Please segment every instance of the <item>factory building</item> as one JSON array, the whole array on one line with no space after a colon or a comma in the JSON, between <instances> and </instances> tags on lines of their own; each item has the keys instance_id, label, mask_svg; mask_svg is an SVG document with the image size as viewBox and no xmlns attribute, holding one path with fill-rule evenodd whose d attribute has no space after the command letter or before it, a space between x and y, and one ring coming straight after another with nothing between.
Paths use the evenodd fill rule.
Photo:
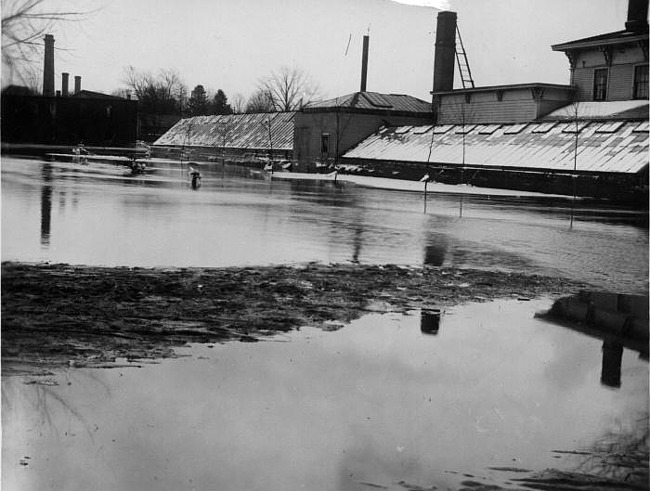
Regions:
<instances>
[{"instance_id":1,"label":"factory building","mask_svg":"<svg viewBox=\"0 0 650 491\"><path fill-rule=\"evenodd\" d=\"M360 91L348 95L316 103L304 108L295 114L294 159L302 164L319 163L325 165L337 165L341 155L384 126L420 125L432 123L431 103L407 95L385 94L364 91Z\"/></svg>"},{"instance_id":2,"label":"factory building","mask_svg":"<svg viewBox=\"0 0 650 491\"><path fill-rule=\"evenodd\" d=\"M463 47L457 45L457 18L455 12L439 12L436 34L434 76L431 103L406 95L382 94L366 91L369 38L364 38L360 91L309 105L296 112L279 115L241 115L187 118L155 142L154 147L170 151L191 146L207 155L260 155L293 160L300 170L311 170L316 166L336 166L342 171L405 179L421 179L426 175L438 182L610 199L648 204L648 37L647 4L644 0L629 0L627 21L623 30L555 45L551 48L567 56L571 73L569 84L534 83L476 87L470 75ZM454 71L457 63L463 89L454 88ZM273 123L270 138L268 119L281 118L283 124ZM281 127L282 138L273 136L273 129ZM224 130L232 141L221 138Z\"/></svg>"},{"instance_id":3,"label":"factory building","mask_svg":"<svg viewBox=\"0 0 650 491\"><path fill-rule=\"evenodd\" d=\"M185 147L194 147L196 155L226 155L227 160L238 162L245 155L254 161L256 157L267 158L272 154L277 158L292 160L300 170L310 171L337 165L341 156L347 151L384 126L419 125L433 123L431 103L408 95L375 93L366 90L369 46L369 37L364 35L360 91L343 96L309 104L297 111L280 116L271 114L241 115L185 118L153 143L155 155L173 152ZM232 141L227 142L218 136L224 131L219 125L225 125L231 128L228 133L232 135ZM268 136L268 123L270 119L272 128L279 128L280 136ZM287 140L285 136L291 125L291 138ZM182 135L197 134L190 138Z\"/></svg>"},{"instance_id":4,"label":"factory building","mask_svg":"<svg viewBox=\"0 0 650 491\"><path fill-rule=\"evenodd\" d=\"M55 146L64 145L76 145L81 142L88 146L115 147L123 147L132 146L137 138L137 101L81 89L81 76L74 76L74 90L69 90L70 75L64 71L61 75L61 90L55 90L54 37L48 33L44 38L45 49L44 56L43 91L42 95L33 93L28 89L11 86L2 91L2 137L3 149L10 148L15 151L25 144L35 144Z\"/></svg>"},{"instance_id":5,"label":"factory building","mask_svg":"<svg viewBox=\"0 0 650 491\"><path fill-rule=\"evenodd\" d=\"M548 193L612 199L647 204L648 196L648 50L647 1L630 0L625 30L556 45L551 48L568 56L571 72L570 86L538 83L482 87L453 88L456 47L456 13L440 12L438 16L432 106L435 125L384 127L344 154L341 160L344 169L372 171L374 175L418 180L426 175L437 182L537 191ZM466 74L461 73L461 80L466 81Z\"/></svg>"}]
</instances>

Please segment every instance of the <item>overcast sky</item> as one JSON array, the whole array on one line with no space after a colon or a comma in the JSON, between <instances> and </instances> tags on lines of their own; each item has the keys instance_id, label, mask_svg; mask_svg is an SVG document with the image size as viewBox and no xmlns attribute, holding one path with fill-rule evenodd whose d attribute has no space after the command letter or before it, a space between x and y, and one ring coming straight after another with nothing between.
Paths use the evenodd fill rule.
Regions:
<instances>
[{"instance_id":1,"label":"overcast sky","mask_svg":"<svg viewBox=\"0 0 650 491\"><path fill-rule=\"evenodd\" d=\"M176 69L190 90L199 83L212 90L221 88L229 98L239 93L247 98L255 89L258 79L283 65L296 66L308 73L320 86L324 96L333 97L359 90L362 35L370 31L370 51L367 89L371 91L408 94L428 100L432 84L433 63L437 7L458 12L459 26L477 86L529 82L569 84L568 62L564 54L551 51L550 45L589 36L623 29L627 14L627 0L403 0L399 3L392 0L56 0L57 9L96 10L81 22L64 24L53 30L56 49L56 88L60 90L61 72L82 76L82 88L109 93L123 86L124 67L132 65L139 70L155 73L161 68ZM431 6L413 6L404 3L426 4Z\"/></svg>"}]
</instances>

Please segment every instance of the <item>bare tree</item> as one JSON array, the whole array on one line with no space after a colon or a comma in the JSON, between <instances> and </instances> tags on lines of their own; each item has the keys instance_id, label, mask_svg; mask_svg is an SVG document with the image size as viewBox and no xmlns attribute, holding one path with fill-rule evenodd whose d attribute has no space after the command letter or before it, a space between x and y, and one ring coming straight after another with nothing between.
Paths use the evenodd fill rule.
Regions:
<instances>
[{"instance_id":1,"label":"bare tree","mask_svg":"<svg viewBox=\"0 0 650 491\"><path fill-rule=\"evenodd\" d=\"M242 114L245 110L246 104L245 99L243 95L238 93L232 97L230 101L230 105L234 114Z\"/></svg>"},{"instance_id":2,"label":"bare tree","mask_svg":"<svg viewBox=\"0 0 650 491\"><path fill-rule=\"evenodd\" d=\"M122 81L140 103L142 112L146 114L174 114L179 113L184 109L187 98L187 90L177 71L172 69L161 69L156 77L146 72L140 72L132 66L127 66L124 70L124 76Z\"/></svg>"},{"instance_id":3,"label":"bare tree","mask_svg":"<svg viewBox=\"0 0 650 491\"><path fill-rule=\"evenodd\" d=\"M35 68L41 57L44 35L55 28L59 23L80 20L92 13L88 11L81 12L59 10L54 2L46 0L2 0L2 65L4 78L10 80L16 78L25 83L33 83Z\"/></svg>"},{"instance_id":4,"label":"bare tree","mask_svg":"<svg viewBox=\"0 0 650 491\"><path fill-rule=\"evenodd\" d=\"M250 113L271 112L275 110L275 108L271 94L263 89L260 88L250 97L246 105L245 110L246 113Z\"/></svg>"},{"instance_id":5,"label":"bare tree","mask_svg":"<svg viewBox=\"0 0 650 491\"><path fill-rule=\"evenodd\" d=\"M268 95L272 102L274 110L279 111L290 111L297 110L307 105L320 97L320 89L304 71L295 67L291 68L286 66L282 66L279 71L271 73L271 75L260 80L259 89Z\"/></svg>"}]
</instances>

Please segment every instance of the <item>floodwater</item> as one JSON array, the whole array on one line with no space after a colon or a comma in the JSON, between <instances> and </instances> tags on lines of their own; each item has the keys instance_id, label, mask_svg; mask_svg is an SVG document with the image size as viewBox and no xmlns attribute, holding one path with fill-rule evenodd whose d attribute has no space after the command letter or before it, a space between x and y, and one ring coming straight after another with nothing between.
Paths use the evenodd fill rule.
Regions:
<instances>
[{"instance_id":1,"label":"floodwater","mask_svg":"<svg viewBox=\"0 0 650 491\"><path fill-rule=\"evenodd\" d=\"M257 489L273 490L456 489L478 483L516 488L520 476L546 468L608 473L591 451L604 445L623 451L626 443L648 433L648 363L636 352L618 345L615 350L601 340L534 318L534 313L551 307L552 299L529 302L503 301L455 307L438 318L426 312L368 315L336 331L305 329L259 342L192 346L179 350L180 358L110 369L68 369L44 378L2 377L2 486L9 490L219 489L228 490ZM125 176L119 166L69 164L2 157L2 260L95 265L158 266L226 266L296 264L305 262L422 265L484 268L558 275L591 283L596 289L643 294L648 290L648 215L619 207L576 203L571 221L571 201L531 198L495 198L429 194L425 203L421 193L378 189L343 183L277 180L246 168L201 165L202 187L190 188L187 165L157 162L145 176Z\"/></svg>"},{"instance_id":2,"label":"floodwater","mask_svg":"<svg viewBox=\"0 0 650 491\"><path fill-rule=\"evenodd\" d=\"M436 330L427 329L423 313L368 315L335 332L308 329L272 338L265 342L194 346L179 351L190 356L135 368L71 369L30 385L18 377L3 379L3 489L135 490L283 490L457 489L470 482L522 489L512 480L548 468L573 471L611 472L590 453L606 444L622 452L627 442L648 433L648 365L636 352L625 349L614 367L608 366L602 341L535 318L534 312L550 307L550 300L520 302L513 300L457 307L444 312ZM619 374L618 389L600 383L605 371Z\"/></svg>"},{"instance_id":3,"label":"floodwater","mask_svg":"<svg viewBox=\"0 0 650 491\"><path fill-rule=\"evenodd\" d=\"M132 177L123 175L123 168L108 164L74 164L2 157L2 259L33 262L45 261L92 265L199 267L242 265L294 264L303 262L424 265L485 268L559 275L585 281L600 289L629 293L645 293L648 289L648 239L647 214L620 207L576 203L571 221L571 201L554 199L464 196L429 193L425 204L422 193L377 189L346 183L277 180L251 170L214 164L201 165L202 185L198 190L190 189L187 164L155 162L148 174Z\"/></svg>"}]
</instances>

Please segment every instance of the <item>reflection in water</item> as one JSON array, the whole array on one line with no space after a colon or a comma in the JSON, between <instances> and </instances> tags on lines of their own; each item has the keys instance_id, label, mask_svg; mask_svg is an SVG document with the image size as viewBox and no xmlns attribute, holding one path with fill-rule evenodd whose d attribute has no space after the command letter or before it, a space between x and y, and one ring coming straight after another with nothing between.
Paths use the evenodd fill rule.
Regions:
<instances>
[{"instance_id":1,"label":"reflection in water","mask_svg":"<svg viewBox=\"0 0 650 491\"><path fill-rule=\"evenodd\" d=\"M616 420L613 427L599 437L591 446L584 449L585 451L577 455L578 464L576 470L580 472L618 480L620 482L628 483L630 489L648 489L649 477L649 451L650 431L648 407L638 411L637 417L625 422Z\"/></svg>"},{"instance_id":2,"label":"reflection in water","mask_svg":"<svg viewBox=\"0 0 650 491\"><path fill-rule=\"evenodd\" d=\"M448 240L445 235L436 233L429 233L426 237L426 243L424 247L424 255L423 264L426 266L440 267L444 265L445 257L448 247Z\"/></svg>"},{"instance_id":3,"label":"reflection in water","mask_svg":"<svg viewBox=\"0 0 650 491\"><path fill-rule=\"evenodd\" d=\"M426 334L437 335L440 327L441 313L440 309L430 309L426 310L422 310L420 317L420 328L422 333Z\"/></svg>"},{"instance_id":4,"label":"reflection in water","mask_svg":"<svg viewBox=\"0 0 650 491\"><path fill-rule=\"evenodd\" d=\"M363 226L362 222L358 222L354 228L353 243L353 251L352 262L356 264L360 262L359 259L362 247L363 241Z\"/></svg>"},{"instance_id":5,"label":"reflection in water","mask_svg":"<svg viewBox=\"0 0 650 491\"><path fill-rule=\"evenodd\" d=\"M167 162L152 162L150 171L136 179L115 174L114 167L103 165L79 165L6 157L2 163L3 259L17 261L46 261L93 265L201 267L283 264L310 262L335 263L357 261L366 264L395 264L413 266L444 263L455 267L488 268L568 277L611 290L645 293L648 283L648 230L631 225L639 213L621 208L582 206L571 233L567 227L566 201L463 196L462 220L459 216L459 196L428 192L426 214L422 214L422 192L390 191L346 183L338 188L330 182L267 179L258 171L231 166L206 163L201 169L203 180L200 193L188 193L187 165ZM50 200L65 193L69 204L48 222ZM48 227L51 246L44 250L41 242L47 240Z\"/></svg>"},{"instance_id":6,"label":"reflection in water","mask_svg":"<svg viewBox=\"0 0 650 491\"><path fill-rule=\"evenodd\" d=\"M549 468L572 469L570 454L555 454L556 449L572 451L587 448L602 434L610 441L626 435L638 413L647 409L647 363L624 355L620 390L606 390L591 375L600 369L599 341L535 319L532 314L549 303L512 301L469 305L445 311L445 335L423 336L421 316L372 314L332 333L309 328L271 338L283 342L233 343L211 346L197 345L180 350L187 355L138 368L72 369L51 377L60 384L46 388L26 384L18 377L4 377L2 489L77 489L110 490L207 489L284 491L290 489L460 489L464 473L494 479L493 484L511 488L486 468L490 466L516 466L537 471ZM29 465L24 468L19 461L29 455ZM576 363L576 351L585 355Z\"/></svg>"},{"instance_id":7,"label":"reflection in water","mask_svg":"<svg viewBox=\"0 0 650 491\"><path fill-rule=\"evenodd\" d=\"M617 294L604 292L588 292L584 291L579 294L558 299L547 313L538 314L539 317L556 322L595 338L603 339L602 354L601 383L606 386L614 388L621 388L621 366L624 347L638 352L641 359L647 359L649 331L648 296L642 295Z\"/></svg>"},{"instance_id":8,"label":"reflection in water","mask_svg":"<svg viewBox=\"0 0 650 491\"><path fill-rule=\"evenodd\" d=\"M40 240L41 245L46 247L50 244L51 222L52 200L52 166L46 163L42 166L41 173L43 184L41 190L41 217Z\"/></svg>"},{"instance_id":9,"label":"reflection in water","mask_svg":"<svg viewBox=\"0 0 650 491\"><path fill-rule=\"evenodd\" d=\"M623 351L623 345L619 340L606 339L603 344L602 349L603 358L602 359L601 382L603 385L615 388L619 388L621 385L621 367Z\"/></svg>"}]
</instances>

